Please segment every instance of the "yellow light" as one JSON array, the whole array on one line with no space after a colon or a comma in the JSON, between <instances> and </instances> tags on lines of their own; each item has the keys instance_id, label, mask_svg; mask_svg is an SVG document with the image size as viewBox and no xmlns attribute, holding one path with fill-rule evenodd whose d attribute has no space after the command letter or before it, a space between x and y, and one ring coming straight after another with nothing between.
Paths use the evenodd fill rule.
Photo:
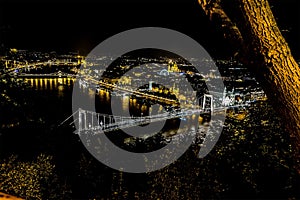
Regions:
<instances>
[{"instance_id":1,"label":"yellow light","mask_svg":"<svg viewBox=\"0 0 300 200\"><path fill-rule=\"evenodd\" d=\"M9 50L13 53L17 53L19 51L17 49L13 48Z\"/></svg>"},{"instance_id":2,"label":"yellow light","mask_svg":"<svg viewBox=\"0 0 300 200\"><path fill-rule=\"evenodd\" d=\"M63 84L63 82L62 78L58 78L58 82L59 84Z\"/></svg>"}]
</instances>

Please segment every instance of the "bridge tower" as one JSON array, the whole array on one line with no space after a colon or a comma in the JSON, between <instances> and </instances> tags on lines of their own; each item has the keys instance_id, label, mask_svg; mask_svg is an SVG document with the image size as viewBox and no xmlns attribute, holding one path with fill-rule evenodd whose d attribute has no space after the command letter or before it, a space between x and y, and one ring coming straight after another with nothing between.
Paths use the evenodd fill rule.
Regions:
<instances>
[{"instance_id":1,"label":"bridge tower","mask_svg":"<svg viewBox=\"0 0 300 200\"><path fill-rule=\"evenodd\" d=\"M206 105L206 100L207 98L210 99L210 107L212 114L214 110L213 101L213 95L204 94L203 98L203 102L202 106L203 110L205 109Z\"/></svg>"},{"instance_id":2,"label":"bridge tower","mask_svg":"<svg viewBox=\"0 0 300 200\"><path fill-rule=\"evenodd\" d=\"M86 113L83 109L79 108L78 113L79 117L78 118L78 126L79 126L78 130L79 134L82 130L87 130L87 124L86 122L87 118Z\"/></svg>"},{"instance_id":3,"label":"bridge tower","mask_svg":"<svg viewBox=\"0 0 300 200\"><path fill-rule=\"evenodd\" d=\"M224 89L222 99L222 105L225 105L225 102L227 90L225 86Z\"/></svg>"}]
</instances>

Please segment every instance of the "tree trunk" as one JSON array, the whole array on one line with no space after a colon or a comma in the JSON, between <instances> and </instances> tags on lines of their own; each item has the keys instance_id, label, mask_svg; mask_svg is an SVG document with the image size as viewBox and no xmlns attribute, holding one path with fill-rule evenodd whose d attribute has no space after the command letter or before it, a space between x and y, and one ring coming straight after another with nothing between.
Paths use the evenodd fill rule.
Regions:
<instances>
[{"instance_id":1,"label":"tree trunk","mask_svg":"<svg viewBox=\"0 0 300 200\"><path fill-rule=\"evenodd\" d=\"M231 2L236 4L239 19L234 19L238 25L239 33L243 39L241 45L248 55L242 59L246 64L250 70L254 72L257 79L260 83L277 113L282 119L286 128L289 133L293 147L293 152L295 163L295 167L300 175L300 74L299 67L292 55L290 48L282 35L277 25L274 17L267 0L236 0ZM199 0L200 5L207 11L212 9L207 4L220 5L221 1L217 0L213 1Z\"/></svg>"}]
</instances>

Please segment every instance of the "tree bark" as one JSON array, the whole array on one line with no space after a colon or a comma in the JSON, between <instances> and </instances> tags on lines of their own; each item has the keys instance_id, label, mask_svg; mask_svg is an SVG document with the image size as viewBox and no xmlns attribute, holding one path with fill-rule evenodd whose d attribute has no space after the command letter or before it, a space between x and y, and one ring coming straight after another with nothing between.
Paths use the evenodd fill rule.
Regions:
<instances>
[{"instance_id":1,"label":"tree bark","mask_svg":"<svg viewBox=\"0 0 300 200\"><path fill-rule=\"evenodd\" d=\"M300 175L300 73L298 64L293 57L290 49L279 29L267 0L235 0L234 2L239 10L237 15L238 19L234 19L238 25L238 31L234 32L241 35L242 40L237 40L233 37L229 38L239 43L247 53L248 57L243 57L242 62L246 64L255 75L268 97L274 108L282 119L291 139L296 170ZM207 4L216 4L220 5L221 0L197 0L205 11L206 14L217 11L213 9ZM223 10L222 12L218 11L219 15L226 12ZM232 20L227 16L230 21Z\"/></svg>"}]
</instances>

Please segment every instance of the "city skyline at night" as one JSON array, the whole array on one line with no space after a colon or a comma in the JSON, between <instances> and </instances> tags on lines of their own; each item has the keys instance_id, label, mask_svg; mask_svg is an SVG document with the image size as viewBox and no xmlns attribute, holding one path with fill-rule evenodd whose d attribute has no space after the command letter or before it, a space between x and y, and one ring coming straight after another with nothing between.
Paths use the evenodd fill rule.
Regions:
<instances>
[{"instance_id":1,"label":"city skyline at night","mask_svg":"<svg viewBox=\"0 0 300 200\"><path fill-rule=\"evenodd\" d=\"M0 2L0 197L7 194L26 199L200 199L287 199L292 200L300 198L300 174L297 157L297 140L299 112L292 113L299 107L299 91L297 87L300 61L300 3L296 0L239 0L235 1L217 0L208 1L202 0L124 0L13 0ZM272 12L278 25L277 29Z\"/></svg>"}]
</instances>

